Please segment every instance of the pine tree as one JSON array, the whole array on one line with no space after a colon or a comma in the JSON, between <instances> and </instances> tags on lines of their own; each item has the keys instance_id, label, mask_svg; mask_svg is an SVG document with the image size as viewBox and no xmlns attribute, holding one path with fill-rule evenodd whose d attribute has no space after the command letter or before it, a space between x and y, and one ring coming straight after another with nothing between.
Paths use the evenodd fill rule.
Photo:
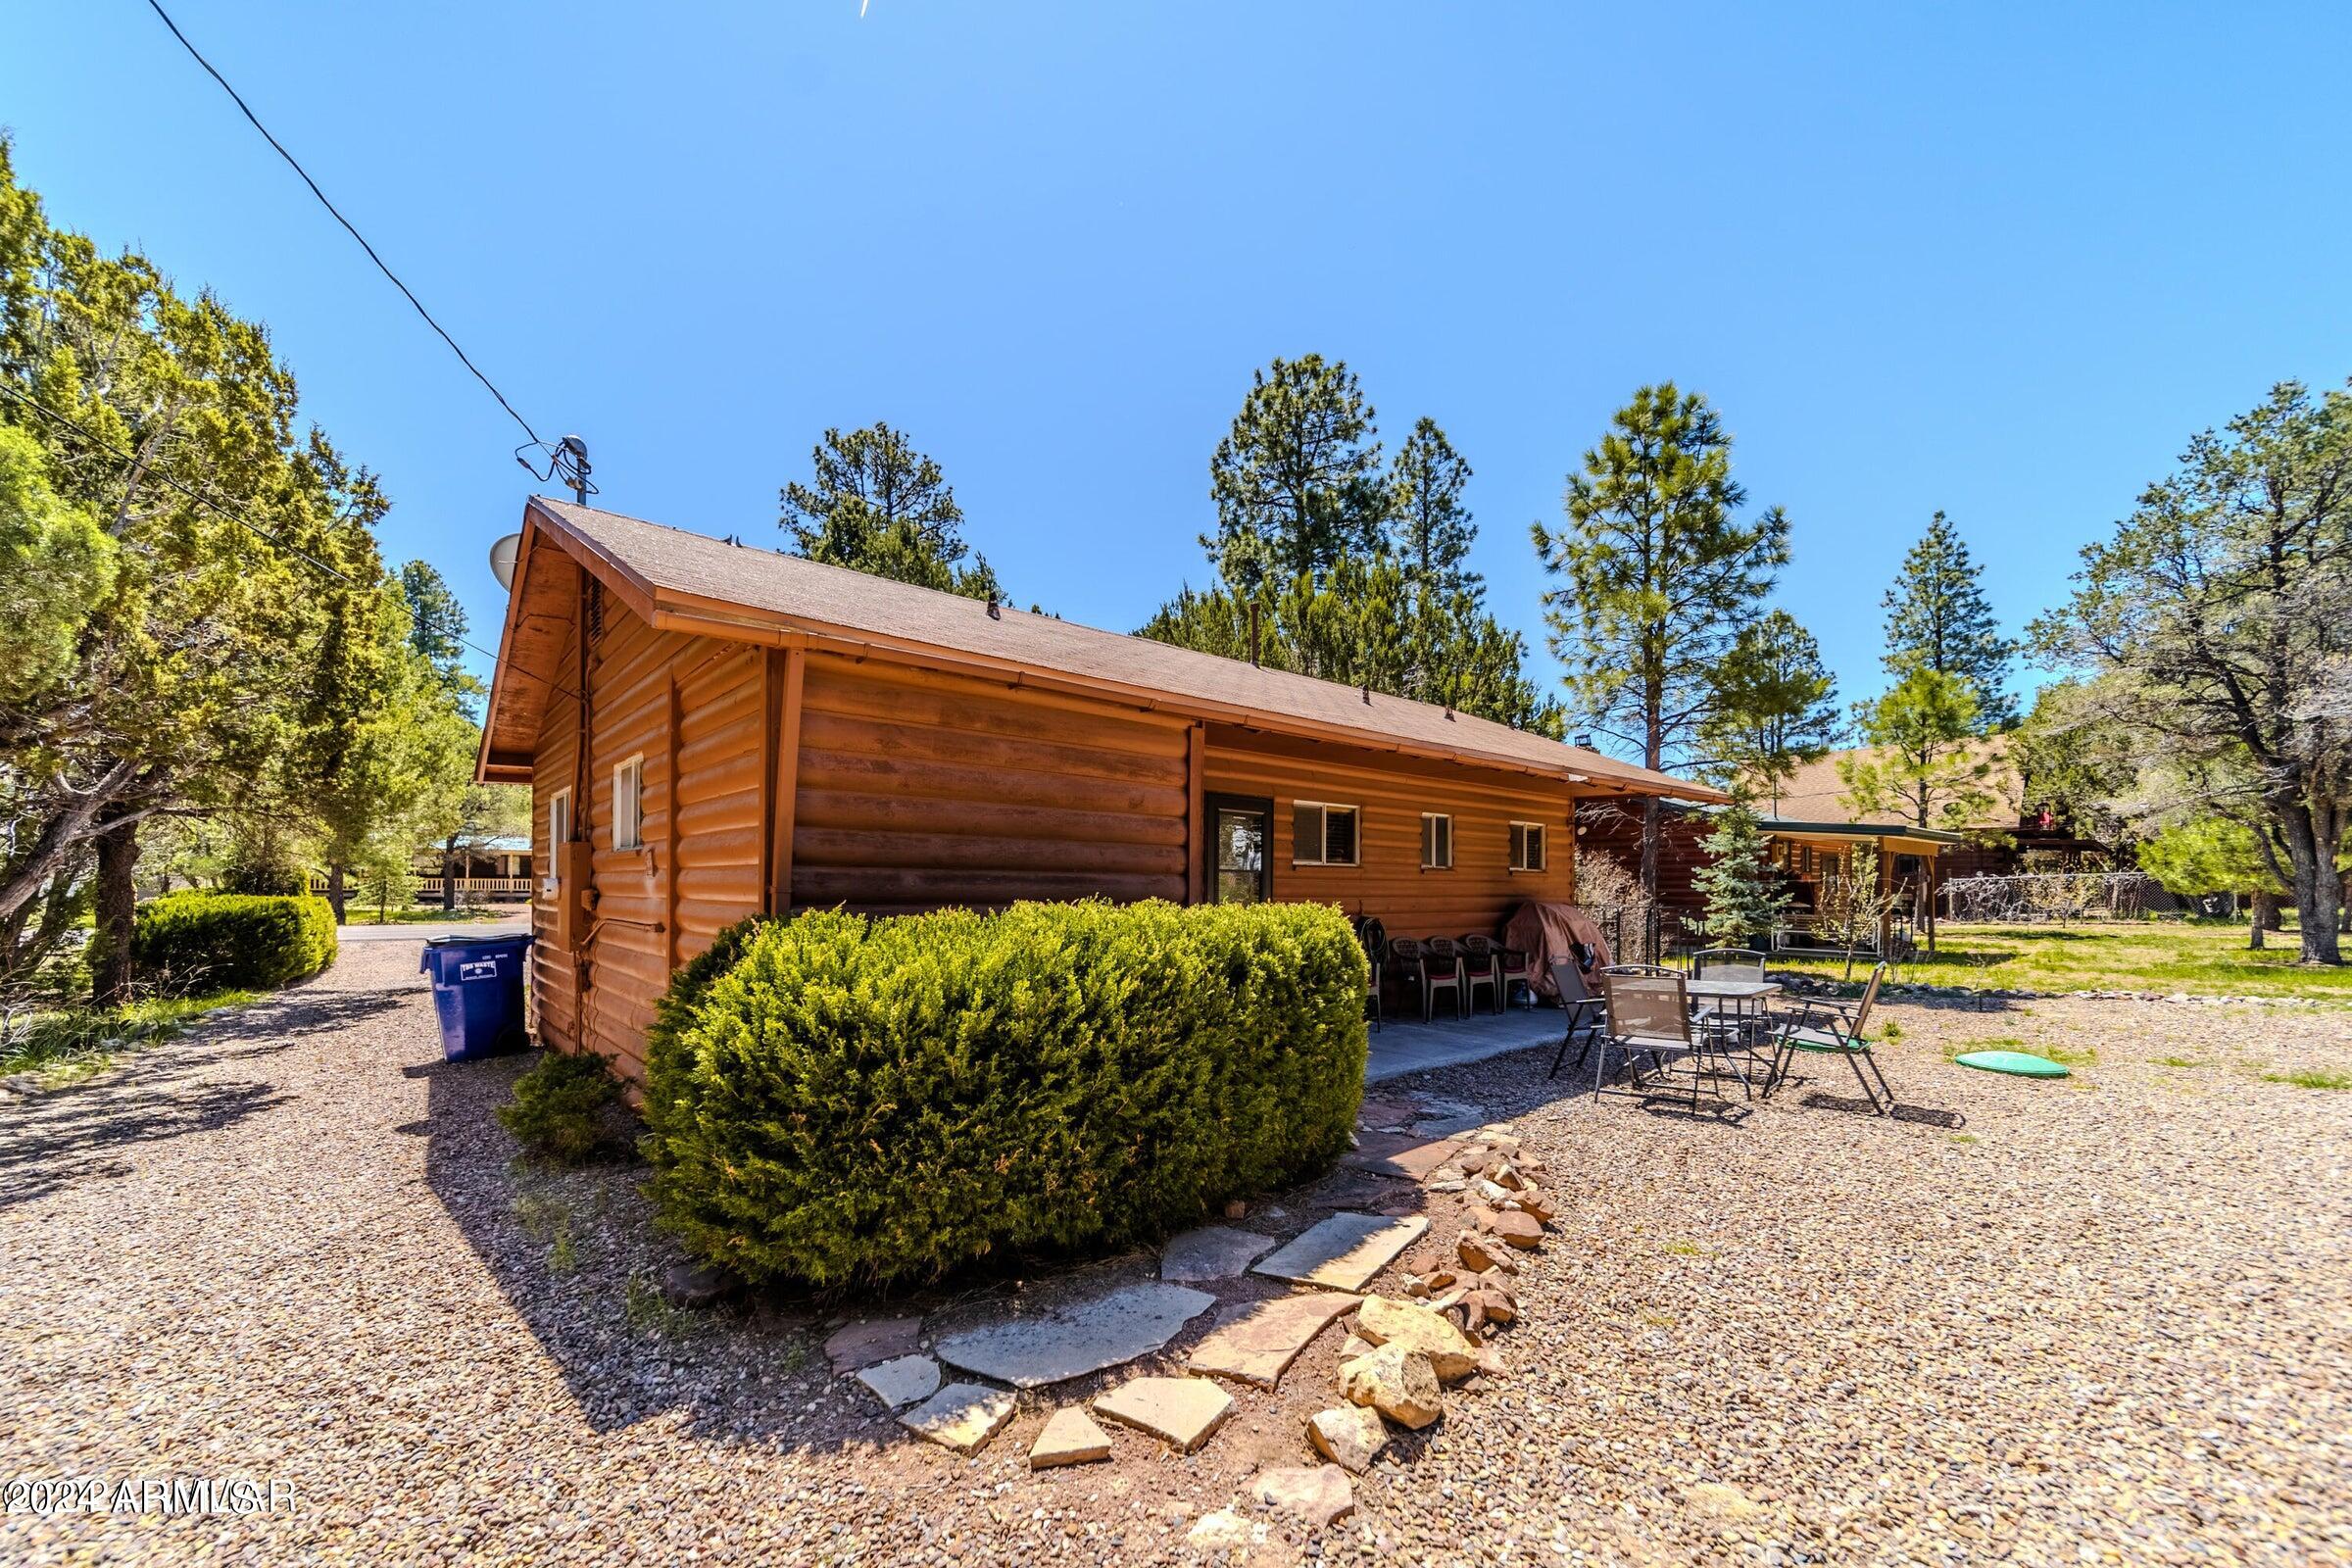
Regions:
<instances>
[{"instance_id":1,"label":"pine tree","mask_svg":"<svg viewBox=\"0 0 2352 1568\"><path fill-rule=\"evenodd\" d=\"M1788 612L1777 610L1741 631L1717 669L1714 705L1701 729L1698 746L1708 760L1704 771L1727 785L1740 785L1763 797L1777 814L1780 793L1801 764L1821 759L1837 744L1842 727L1837 706L1835 679L1822 663L1817 641Z\"/></svg>"},{"instance_id":2,"label":"pine tree","mask_svg":"<svg viewBox=\"0 0 2352 1568\"><path fill-rule=\"evenodd\" d=\"M1864 749L1838 760L1838 769L1848 804L1865 815L1897 815L1919 827L1954 829L1972 825L1992 808L1993 799L1987 785L1993 766L1980 736L1980 717L1973 691L1959 676L1919 668L1879 699L1857 706L1856 718Z\"/></svg>"},{"instance_id":3,"label":"pine tree","mask_svg":"<svg viewBox=\"0 0 2352 1568\"><path fill-rule=\"evenodd\" d=\"M1346 365L1311 353L1297 360L1275 359L1267 369L1257 370L1230 432L1211 456L1212 498L1217 510L1217 532L1200 538L1224 581L1249 594L1267 581L1316 577L1342 559L1370 551L1386 517L1390 496L1382 481L1374 410L1364 403L1358 380Z\"/></svg>"},{"instance_id":4,"label":"pine tree","mask_svg":"<svg viewBox=\"0 0 2352 1568\"><path fill-rule=\"evenodd\" d=\"M1708 860L1692 877L1693 890L1703 898L1706 911L1698 926L1708 937L1720 942L1743 942L1760 937L1767 940L1788 906L1791 896L1780 871L1766 857L1766 840L1756 815L1744 801L1737 800L1717 814L1713 828L1701 842Z\"/></svg>"},{"instance_id":5,"label":"pine tree","mask_svg":"<svg viewBox=\"0 0 2352 1568\"><path fill-rule=\"evenodd\" d=\"M429 662L441 683L469 702L481 693L480 683L461 666L468 624L464 609L438 570L425 561L413 560L402 566L398 580L410 613L410 643L415 652Z\"/></svg>"},{"instance_id":6,"label":"pine tree","mask_svg":"<svg viewBox=\"0 0 2352 1568\"><path fill-rule=\"evenodd\" d=\"M795 553L808 559L977 599L1003 599L1003 586L983 557L972 555L961 534L963 514L936 461L910 447L904 433L879 420L872 426L847 432L829 427L812 453L812 482L789 484L782 489L780 525L794 537Z\"/></svg>"},{"instance_id":7,"label":"pine tree","mask_svg":"<svg viewBox=\"0 0 2352 1568\"><path fill-rule=\"evenodd\" d=\"M1717 667L1788 559L1788 523L1777 507L1744 523L1736 518L1747 496L1731 474L1731 438L1705 398L1664 383L1641 388L1568 480L1564 504L1568 525L1555 533L1532 524L1533 541L1544 567L1566 583L1544 595L1552 648L1569 667L1574 708L1597 729L1634 748L1643 765L1657 770L1683 759L1712 710ZM1654 799L1645 804L1640 875L1643 892L1654 899L1658 884L1659 815Z\"/></svg>"},{"instance_id":8,"label":"pine tree","mask_svg":"<svg viewBox=\"0 0 2352 1568\"><path fill-rule=\"evenodd\" d=\"M1389 546L1417 583L1441 593L1482 590L1480 579L1463 564L1477 532L1471 514L1462 502L1462 493L1473 471L1435 420L1425 416L1418 420L1392 466L1390 480Z\"/></svg>"},{"instance_id":9,"label":"pine tree","mask_svg":"<svg viewBox=\"0 0 2352 1568\"><path fill-rule=\"evenodd\" d=\"M1941 511L1937 511L1922 538L1909 550L1899 574L1882 602L1886 612L1885 666L1897 683L1919 668L1957 678L1971 690L1983 730L2004 728L2016 719L2015 700L2006 690L2007 669L2018 644L1999 635L1994 615L1979 584L1980 573L1967 547Z\"/></svg>"}]
</instances>

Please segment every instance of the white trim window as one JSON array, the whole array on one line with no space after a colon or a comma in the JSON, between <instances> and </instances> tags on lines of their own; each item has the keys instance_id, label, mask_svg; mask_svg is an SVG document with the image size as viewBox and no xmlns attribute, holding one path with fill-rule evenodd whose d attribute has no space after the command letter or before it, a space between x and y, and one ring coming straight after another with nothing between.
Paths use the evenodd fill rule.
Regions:
<instances>
[{"instance_id":1,"label":"white trim window","mask_svg":"<svg viewBox=\"0 0 2352 1568\"><path fill-rule=\"evenodd\" d=\"M1544 823L1513 820L1509 824L1509 869L1514 872L1541 872L1546 868L1547 831Z\"/></svg>"},{"instance_id":2,"label":"white trim window","mask_svg":"<svg viewBox=\"0 0 2352 1568\"><path fill-rule=\"evenodd\" d=\"M1354 866L1359 862L1359 809L1356 806L1307 801L1294 801L1294 865Z\"/></svg>"},{"instance_id":3,"label":"white trim window","mask_svg":"<svg viewBox=\"0 0 2352 1568\"><path fill-rule=\"evenodd\" d=\"M542 882L542 894L552 897L560 891L559 868L562 845L569 840L571 832L572 790L567 786L557 790L550 796L548 808L549 836L547 854L547 870Z\"/></svg>"},{"instance_id":4,"label":"white trim window","mask_svg":"<svg viewBox=\"0 0 2352 1568\"><path fill-rule=\"evenodd\" d=\"M616 764L613 770L612 807L613 849L622 851L642 849L643 804L643 754L636 754Z\"/></svg>"},{"instance_id":5,"label":"white trim window","mask_svg":"<svg viewBox=\"0 0 2352 1568\"><path fill-rule=\"evenodd\" d=\"M1453 823L1450 814L1424 811L1421 815L1421 840L1420 860L1421 868L1427 870L1448 870L1453 866Z\"/></svg>"}]
</instances>

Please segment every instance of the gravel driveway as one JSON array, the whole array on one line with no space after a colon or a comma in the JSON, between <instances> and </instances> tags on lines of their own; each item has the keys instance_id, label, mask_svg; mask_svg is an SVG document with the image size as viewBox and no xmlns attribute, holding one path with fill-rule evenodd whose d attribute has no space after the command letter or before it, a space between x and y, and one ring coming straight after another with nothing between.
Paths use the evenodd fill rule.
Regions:
<instances>
[{"instance_id":1,"label":"gravel driveway","mask_svg":"<svg viewBox=\"0 0 2352 1568\"><path fill-rule=\"evenodd\" d=\"M1902 1041L1882 1053L1908 1113L1895 1123L1855 1114L1828 1073L1735 1121L1695 1120L1544 1084L1536 1053L1389 1085L1508 1116L1555 1175L1562 1214L1527 1274L1505 1362L1356 1483L1357 1512L1311 1544L1269 1537L1258 1559L1385 1562L2352 1563L2352 1095L2265 1081L2298 1069L2352 1070L2352 1011L2040 1001L1992 1014L1897 1006ZM243 1516L0 1516L0 1561L1123 1561L1179 1558L1185 1530L1263 1464L1304 1461L1298 1422L1331 1399L1331 1346L1312 1346L1278 1395L1248 1395L1229 1428L1186 1459L1123 1432L1112 1463L1031 1476L1022 1458L1052 1401L1035 1401L974 1460L909 1439L816 1351L827 1321L786 1302L676 1314L646 1284L665 1257L625 1166L555 1174L521 1165L491 1115L522 1062L442 1066L411 943L354 945L327 975L71 1089L0 1107L0 1477L246 1478L291 1490L290 1507ZM2095 1056L2060 1085L1992 1078L1947 1065L1945 1049L1995 1037Z\"/></svg>"}]
</instances>

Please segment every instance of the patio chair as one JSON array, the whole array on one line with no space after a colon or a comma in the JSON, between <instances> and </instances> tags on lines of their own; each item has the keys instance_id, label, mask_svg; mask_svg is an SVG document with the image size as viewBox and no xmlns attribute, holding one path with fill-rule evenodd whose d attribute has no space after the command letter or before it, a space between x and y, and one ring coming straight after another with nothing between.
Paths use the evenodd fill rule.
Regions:
<instances>
[{"instance_id":1,"label":"patio chair","mask_svg":"<svg viewBox=\"0 0 2352 1568\"><path fill-rule=\"evenodd\" d=\"M1647 1054L1663 1077L1665 1058L1677 1054L1692 1057L1690 1109L1697 1113L1706 1054L1716 1051L1741 1083L1744 1097L1750 1094L1747 1078L1733 1056L1692 1026L1686 977L1669 969L1661 974L1621 974L1605 971L1603 981L1607 1009L1609 1042L1625 1052L1630 1059ZM1599 1096L1606 1060L1605 1052L1595 1073L1595 1097ZM1645 1088L1636 1067L1636 1087Z\"/></svg>"},{"instance_id":2,"label":"patio chair","mask_svg":"<svg viewBox=\"0 0 2352 1568\"><path fill-rule=\"evenodd\" d=\"M1357 938L1365 950L1368 960L1367 993L1366 1006L1372 1027L1376 1032L1384 1028L1385 1010L1383 992L1385 956L1388 945L1384 924L1376 918L1358 916L1351 920Z\"/></svg>"},{"instance_id":3,"label":"patio chair","mask_svg":"<svg viewBox=\"0 0 2352 1568\"><path fill-rule=\"evenodd\" d=\"M1553 962L1550 967L1566 1018L1562 1040L1546 1078L1556 1078L1569 1045L1578 1043L1579 1033L1584 1036L1577 1065L1580 1069L1586 1057L1603 1038L1602 1027L1605 1021L1605 1002L1588 988L1580 965L1573 961Z\"/></svg>"},{"instance_id":4,"label":"patio chair","mask_svg":"<svg viewBox=\"0 0 2352 1568\"><path fill-rule=\"evenodd\" d=\"M1455 997L1457 1017L1460 1013L1459 960L1449 954L1444 961L1434 960L1427 944L1417 939L1399 937L1389 939L1388 956L1398 978L1405 982L1419 999L1423 1023L1434 1018L1434 995L1438 990L1451 989Z\"/></svg>"},{"instance_id":5,"label":"patio chair","mask_svg":"<svg viewBox=\"0 0 2352 1568\"><path fill-rule=\"evenodd\" d=\"M1785 1079L1797 1052L1844 1057L1876 1112L1891 1117L1897 1102L1874 1056L1865 1034L1875 1003L1888 966L1884 960L1876 965L1858 1004L1826 999L1808 999L1788 1012L1763 1092L1767 1098ZM1862 1068L1866 1062L1879 1088L1875 1093Z\"/></svg>"},{"instance_id":6,"label":"patio chair","mask_svg":"<svg viewBox=\"0 0 2352 1568\"><path fill-rule=\"evenodd\" d=\"M1423 940L1422 977L1425 1022L1434 1009L1434 996L1437 991L1450 989L1454 997L1457 1018L1466 1018L1469 1014L1467 990L1462 957L1454 942L1450 938L1433 937Z\"/></svg>"},{"instance_id":7,"label":"patio chair","mask_svg":"<svg viewBox=\"0 0 2352 1568\"><path fill-rule=\"evenodd\" d=\"M1506 1004L1514 994L1513 987L1525 988L1529 1006L1535 1006L1537 999L1533 987L1534 966L1532 956L1526 952L1498 944L1497 951Z\"/></svg>"},{"instance_id":8,"label":"patio chair","mask_svg":"<svg viewBox=\"0 0 2352 1568\"><path fill-rule=\"evenodd\" d=\"M1731 948L1702 950L1690 956L1690 971L1693 979L1764 982L1767 956L1753 950ZM1701 1003L1698 1016L1704 1026L1721 1030L1746 1044L1769 1031L1771 1020L1762 1013Z\"/></svg>"},{"instance_id":9,"label":"patio chair","mask_svg":"<svg viewBox=\"0 0 2352 1568\"><path fill-rule=\"evenodd\" d=\"M1456 944L1460 953L1466 1004L1474 1012L1477 990L1483 985L1492 995L1496 1015L1504 1011L1505 988L1498 945L1491 937L1473 934L1461 937Z\"/></svg>"}]
</instances>

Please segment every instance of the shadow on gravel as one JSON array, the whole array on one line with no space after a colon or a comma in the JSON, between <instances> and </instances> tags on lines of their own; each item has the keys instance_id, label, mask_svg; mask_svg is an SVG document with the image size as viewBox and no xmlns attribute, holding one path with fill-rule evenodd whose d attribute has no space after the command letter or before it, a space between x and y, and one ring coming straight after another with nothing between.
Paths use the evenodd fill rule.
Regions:
<instances>
[{"instance_id":1,"label":"shadow on gravel","mask_svg":"<svg viewBox=\"0 0 2352 1568\"><path fill-rule=\"evenodd\" d=\"M119 1092L104 1098L76 1099L74 1088L53 1092L23 1110L0 1135L0 1208L30 1201L84 1180L124 1176L131 1167L107 1152L233 1126L289 1099L270 1083L213 1084L175 1092L160 1082L127 1098L119 1093L124 1086L120 1075L103 1082Z\"/></svg>"},{"instance_id":2,"label":"shadow on gravel","mask_svg":"<svg viewBox=\"0 0 2352 1568\"><path fill-rule=\"evenodd\" d=\"M1839 1097L1816 1091L1807 1094L1800 1103L1807 1108L1829 1110L1841 1113L1954 1130L1966 1126L1966 1118L1958 1112L1896 1102L1889 1117L1882 1118L1876 1106L1868 1100L1858 1097Z\"/></svg>"}]
</instances>

